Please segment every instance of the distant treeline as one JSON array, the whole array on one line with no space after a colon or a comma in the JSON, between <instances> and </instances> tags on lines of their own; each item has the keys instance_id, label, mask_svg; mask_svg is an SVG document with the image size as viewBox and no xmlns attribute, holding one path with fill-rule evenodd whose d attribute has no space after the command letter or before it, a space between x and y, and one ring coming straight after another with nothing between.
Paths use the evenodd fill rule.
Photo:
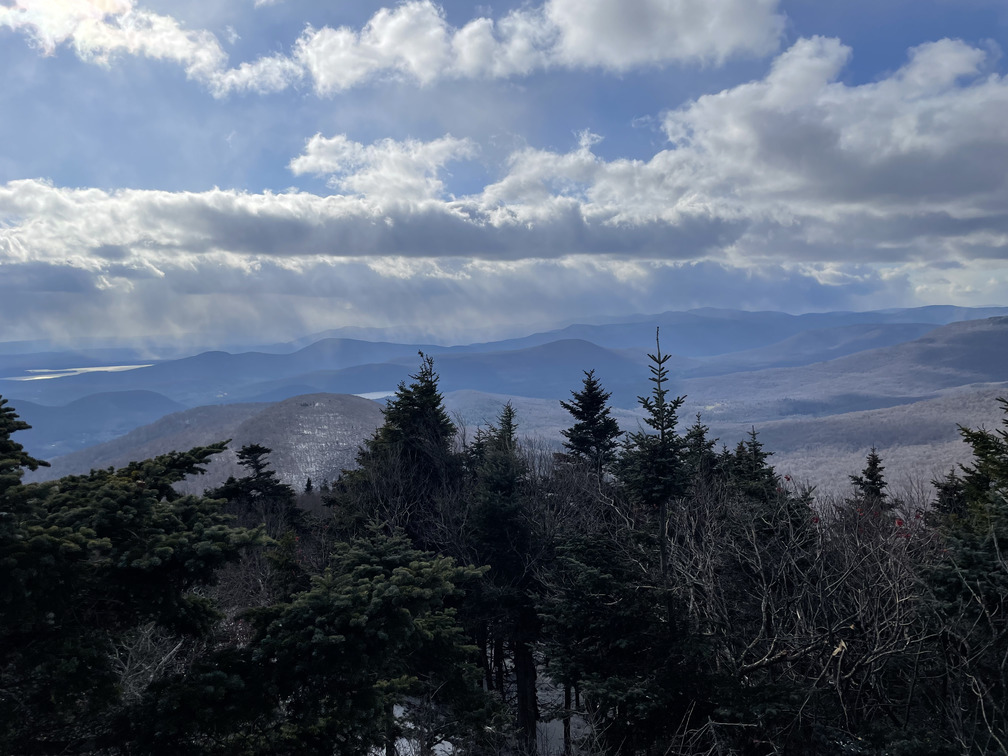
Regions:
<instances>
[{"instance_id":1,"label":"distant treeline","mask_svg":"<svg viewBox=\"0 0 1008 756\"><path fill-rule=\"evenodd\" d=\"M0 752L12 754L749 754L1008 754L1008 431L960 430L974 457L909 500L890 493L883 458L872 448L845 497L824 497L775 471L755 429L732 449L719 444L699 418L681 423L682 398L668 394L667 355L657 346L642 382L642 429L625 435L611 415L608 393L590 370L562 407L571 415L562 454L519 441L519 416L506 403L494 423L470 433L456 427L444 408L433 360L422 354L419 368L388 402L383 423L337 480L297 491L277 480L265 446L247 444L238 454L245 474L199 496L179 494L174 485L200 470L227 442L45 483L22 484L22 473L40 466L13 437L28 425L0 398Z\"/></svg>"}]
</instances>

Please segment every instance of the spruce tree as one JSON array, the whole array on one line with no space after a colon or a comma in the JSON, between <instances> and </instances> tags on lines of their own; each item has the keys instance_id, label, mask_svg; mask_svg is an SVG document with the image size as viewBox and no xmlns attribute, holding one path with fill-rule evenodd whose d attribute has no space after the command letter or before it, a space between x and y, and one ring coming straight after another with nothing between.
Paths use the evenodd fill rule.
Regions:
<instances>
[{"instance_id":1,"label":"spruce tree","mask_svg":"<svg viewBox=\"0 0 1008 756\"><path fill-rule=\"evenodd\" d=\"M12 434L21 430L29 430L31 426L19 418L17 414L12 407L8 406L8 400L0 396L0 496L13 486L20 484L25 469L36 470L41 466L49 467L49 463L34 458L25 452L23 446L12 439Z\"/></svg>"},{"instance_id":2,"label":"spruce tree","mask_svg":"<svg viewBox=\"0 0 1008 756\"><path fill-rule=\"evenodd\" d=\"M956 503L940 515L945 542L941 560L929 571L933 602L943 640L941 651L945 661L949 710L955 715L950 721L957 730L955 740L972 753L1003 752L1008 743L1008 558L1008 400L1001 399L1004 429L994 430L959 428L962 436L972 449L973 461L963 467L964 476L954 491L955 480L946 479L945 498Z\"/></svg>"},{"instance_id":3,"label":"spruce tree","mask_svg":"<svg viewBox=\"0 0 1008 756\"><path fill-rule=\"evenodd\" d=\"M866 508L878 511L891 508L886 490L888 486L883 473L885 468L874 444L866 456L866 465L860 475L850 475L850 480L855 490L855 502Z\"/></svg>"},{"instance_id":4,"label":"spruce tree","mask_svg":"<svg viewBox=\"0 0 1008 756\"><path fill-rule=\"evenodd\" d=\"M391 532L402 527L418 546L435 549L438 545L435 533L439 526L437 509L447 490L458 481L459 461L452 448L456 430L444 406L432 358L420 351L421 365L409 384L402 382L384 410L384 422L358 451L356 469L344 472L328 503L333 504L345 530L356 533L367 522L382 522Z\"/></svg>"},{"instance_id":5,"label":"spruce tree","mask_svg":"<svg viewBox=\"0 0 1008 756\"><path fill-rule=\"evenodd\" d=\"M0 571L0 753L60 753L109 752L120 745L115 721L125 702L118 653L127 639L145 631L176 639L178 649L185 646L187 638L206 638L220 615L202 589L213 581L219 567L237 559L243 547L259 541L258 534L234 528L215 500L179 494L174 486L188 475L203 471L210 456L223 450L223 444L164 455L119 469L99 470L45 484L19 485L20 468L37 464L9 440L9 431L24 428L8 409L0 414L4 474L0 500L2 537Z\"/></svg>"},{"instance_id":6,"label":"spruce tree","mask_svg":"<svg viewBox=\"0 0 1008 756\"><path fill-rule=\"evenodd\" d=\"M612 416L608 403L611 393L604 390L601 384L595 377L593 369L584 373L583 386L580 391L572 391L573 402L560 401L561 406L571 414L575 421L573 427L560 431L566 439L564 446L573 456L586 462L594 469L599 472L606 470L614 460L618 440L622 433L616 420Z\"/></svg>"},{"instance_id":7,"label":"spruce tree","mask_svg":"<svg viewBox=\"0 0 1008 756\"><path fill-rule=\"evenodd\" d=\"M667 363L671 356L661 352L658 330L656 328L656 353L649 354L652 389L650 396L639 396L638 400L645 414L644 421L650 430L642 429L628 435L619 460L618 471L619 477L635 499L657 519L656 535L658 540L661 575L667 577L668 513L670 503L682 497L687 487L683 457L683 441L677 432L678 412L685 400L684 396L669 399Z\"/></svg>"}]
</instances>

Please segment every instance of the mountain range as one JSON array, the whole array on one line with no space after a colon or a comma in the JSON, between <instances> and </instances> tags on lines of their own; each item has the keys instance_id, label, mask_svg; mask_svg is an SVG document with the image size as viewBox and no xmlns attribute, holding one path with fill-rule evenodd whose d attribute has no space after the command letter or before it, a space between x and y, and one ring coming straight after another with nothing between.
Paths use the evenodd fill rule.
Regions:
<instances>
[{"instance_id":1,"label":"mountain range","mask_svg":"<svg viewBox=\"0 0 1008 756\"><path fill-rule=\"evenodd\" d=\"M20 352L11 345L0 345L0 392L33 428L18 437L29 452L54 463L44 476L79 472L165 451L231 438L233 448L256 441L274 449L273 462L282 477L299 486L308 477L330 479L352 461L357 446L381 421L380 404L354 395L387 396L419 366L418 352L433 355L448 408L461 426L472 427L492 421L505 400L516 405L523 432L555 447L571 420L558 403L579 387L585 370L593 369L611 395L615 413L625 430L638 427L638 396L650 392L648 362L658 345L669 357L670 391L688 397L680 415L687 424L696 413L730 446L754 426L777 456L816 483L843 476L871 444L890 443L890 454L902 459L900 449L917 447L906 459L916 474L930 474L924 467L956 453L956 424L994 426L999 420L995 396L1008 393L1008 308L929 307L903 310L803 314L709 310L673 312L580 325L503 341L462 345L368 341L324 334L307 344L303 340L236 353L217 350L162 360L130 349ZM237 471L233 453L214 464L213 479ZM795 454L802 450L820 463L803 465ZM896 425L907 430L898 437L878 429Z\"/></svg>"}]
</instances>

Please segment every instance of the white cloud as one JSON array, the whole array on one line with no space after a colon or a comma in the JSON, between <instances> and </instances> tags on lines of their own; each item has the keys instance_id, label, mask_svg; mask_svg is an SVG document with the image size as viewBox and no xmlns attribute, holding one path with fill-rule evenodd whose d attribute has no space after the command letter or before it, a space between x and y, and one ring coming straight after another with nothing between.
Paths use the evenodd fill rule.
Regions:
<instances>
[{"instance_id":1,"label":"white cloud","mask_svg":"<svg viewBox=\"0 0 1008 756\"><path fill-rule=\"evenodd\" d=\"M444 193L444 185L437 175L449 161L472 158L476 153L476 145L471 140L454 138L450 135L428 142L413 140L398 141L386 139L367 146L351 141L344 134L326 138L317 133L307 143L303 154L291 161L290 168L295 175L308 173L330 177L329 184L343 191L367 197L375 202L400 201L415 201L441 198Z\"/></svg>"},{"instance_id":2,"label":"white cloud","mask_svg":"<svg viewBox=\"0 0 1008 756\"><path fill-rule=\"evenodd\" d=\"M634 67L682 62L721 63L734 56L762 56L776 49L784 20L776 11L779 0L649 0L632 4L611 0L550 0L542 7L522 7L498 19L474 18L459 29L448 24L442 8L431 0L409 0L390 8L380 8L359 31L348 27L306 27L288 54L274 54L232 66L217 37L207 30L188 30L176 19L137 7L134 0L14 0L14 6L0 5L0 25L22 32L47 55L63 44L71 44L82 59L107 65L115 55L128 55L175 61L217 97L236 91L276 92L310 76L317 94L329 95L362 85L378 77L401 77L427 85L439 79L525 76L537 70L572 66L624 71ZM231 26L225 29L233 44L238 35Z\"/></svg>"},{"instance_id":3,"label":"white cloud","mask_svg":"<svg viewBox=\"0 0 1008 756\"><path fill-rule=\"evenodd\" d=\"M608 68L621 71L644 65L656 65L684 61L708 61L719 63L740 55L764 56L777 50L785 19L777 13L778 0L639 0L635 3L616 0L549 0L546 5L546 15L559 31L560 41L554 57L566 65Z\"/></svg>"},{"instance_id":4,"label":"white cloud","mask_svg":"<svg viewBox=\"0 0 1008 756\"><path fill-rule=\"evenodd\" d=\"M215 36L206 31L186 30L173 18L136 8L133 0L15 0L14 6L0 6L0 25L25 33L43 52L51 55L60 44L70 43L82 59L107 64L112 56L122 54L174 61L182 65L191 78L207 82L224 67L227 58Z\"/></svg>"}]
</instances>

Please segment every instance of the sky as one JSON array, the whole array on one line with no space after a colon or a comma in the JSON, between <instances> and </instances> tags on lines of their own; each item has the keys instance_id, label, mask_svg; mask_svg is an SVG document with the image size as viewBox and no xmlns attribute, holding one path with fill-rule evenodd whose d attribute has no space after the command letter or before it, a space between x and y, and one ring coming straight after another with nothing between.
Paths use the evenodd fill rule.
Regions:
<instances>
[{"instance_id":1,"label":"sky","mask_svg":"<svg viewBox=\"0 0 1008 756\"><path fill-rule=\"evenodd\" d=\"M612 316L712 307L798 312L919 306L919 304L1008 305L1008 0L561 0L489 3L251 0L0 0L0 341L100 337L272 341L348 326L413 330L457 341L513 335L535 328Z\"/></svg>"}]
</instances>

